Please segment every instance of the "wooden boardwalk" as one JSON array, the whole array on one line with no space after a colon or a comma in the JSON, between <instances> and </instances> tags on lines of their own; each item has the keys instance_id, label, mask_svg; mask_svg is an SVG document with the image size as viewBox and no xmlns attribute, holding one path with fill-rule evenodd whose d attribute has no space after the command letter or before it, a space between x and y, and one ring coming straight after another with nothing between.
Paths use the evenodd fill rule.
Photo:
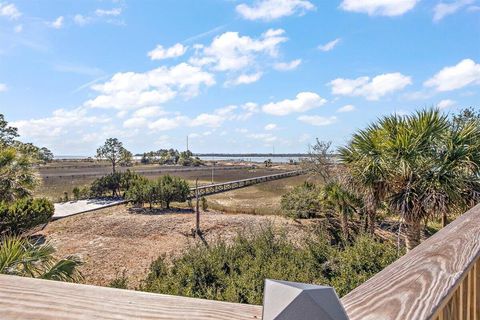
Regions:
<instances>
[{"instance_id":1,"label":"wooden boardwalk","mask_svg":"<svg viewBox=\"0 0 480 320\"><path fill-rule=\"evenodd\" d=\"M196 192L198 189L198 196L201 197L225 192L265 182L287 178L300 175L305 174L305 170L295 170L276 174L244 179L232 181L221 183L211 184L199 186L198 188L191 188L189 198L191 199L196 197Z\"/></svg>"}]
</instances>

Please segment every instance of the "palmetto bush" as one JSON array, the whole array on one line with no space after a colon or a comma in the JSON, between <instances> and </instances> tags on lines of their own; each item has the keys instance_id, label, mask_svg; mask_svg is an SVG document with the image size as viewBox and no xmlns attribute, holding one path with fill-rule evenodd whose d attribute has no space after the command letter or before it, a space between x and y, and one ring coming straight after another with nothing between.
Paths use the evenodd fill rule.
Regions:
<instances>
[{"instance_id":1,"label":"palmetto bush","mask_svg":"<svg viewBox=\"0 0 480 320\"><path fill-rule=\"evenodd\" d=\"M82 278L81 274L76 269L81 263L79 259L73 256L70 256L64 259L58 260L54 258L55 249L48 243L41 244L37 242L33 242L25 237L15 236L4 236L0 241L0 273L4 274L31 277L53 280L76 282L80 281Z\"/></svg>"}]
</instances>

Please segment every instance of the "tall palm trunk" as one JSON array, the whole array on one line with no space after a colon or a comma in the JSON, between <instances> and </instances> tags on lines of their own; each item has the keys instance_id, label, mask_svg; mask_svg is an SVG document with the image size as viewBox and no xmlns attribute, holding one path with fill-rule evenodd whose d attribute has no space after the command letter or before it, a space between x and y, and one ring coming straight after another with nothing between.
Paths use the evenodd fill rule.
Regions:
<instances>
[{"instance_id":1,"label":"tall palm trunk","mask_svg":"<svg viewBox=\"0 0 480 320\"><path fill-rule=\"evenodd\" d=\"M421 225L420 221L406 221L405 239L406 243L407 251L411 250L420 244L421 236Z\"/></svg>"},{"instance_id":2,"label":"tall palm trunk","mask_svg":"<svg viewBox=\"0 0 480 320\"><path fill-rule=\"evenodd\" d=\"M345 243L345 244L348 242L349 238L349 232L348 217L346 213L341 213L341 223L342 231Z\"/></svg>"},{"instance_id":3,"label":"tall palm trunk","mask_svg":"<svg viewBox=\"0 0 480 320\"><path fill-rule=\"evenodd\" d=\"M449 222L448 220L448 216L446 211L445 211L443 212L442 213L442 227L443 227L447 226Z\"/></svg>"}]
</instances>

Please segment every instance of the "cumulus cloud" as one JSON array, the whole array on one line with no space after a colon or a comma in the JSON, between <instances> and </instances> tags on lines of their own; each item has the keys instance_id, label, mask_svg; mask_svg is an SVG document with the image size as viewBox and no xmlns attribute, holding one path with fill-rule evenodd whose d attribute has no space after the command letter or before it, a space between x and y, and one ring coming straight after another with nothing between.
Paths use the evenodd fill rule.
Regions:
<instances>
[{"instance_id":1,"label":"cumulus cloud","mask_svg":"<svg viewBox=\"0 0 480 320\"><path fill-rule=\"evenodd\" d=\"M273 123L269 123L271 124L267 124L264 128L264 130L270 131L276 129L277 127L277 125Z\"/></svg>"},{"instance_id":2,"label":"cumulus cloud","mask_svg":"<svg viewBox=\"0 0 480 320\"><path fill-rule=\"evenodd\" d=\"M327 117L318 116L314 115L302 115L304 116L300 116L296 119L305 123L315 126L326 126L334 123L337 119L335 116Z\"/></svg>"},{"instance_id":3,"label":"cumulus cloud","mask_svg":"<svg viewBox=\"0 0 480 320\"><path fill-rule=\"evenodd\" d=\"M397 73L390 73L378 75L371 79L367 76L361 77L354 79L349 79L337 78L329 83L332 89L332 94L336 95L355 96L362 96L369 100L377 100L386 95L401 90L412 83L411 78L400 73L396 72Z\"/></svg>"},{"instance_id":4,"label":"cumulus cloud","mask_svg":"<svg viewBox=\"0 0 480 320\"><path fill-rule=\"evenodd\" d=\"M261 108L266 113L274 115L281 116L287 115L293 113L304 112L323 105L328 101L317 94L312 92L299 92L295 98L291 100L287 99L277 102L268 103Z\"/></svg>"},{"instance_id":5,"label":"cumulus cloud","mask_svg":"<svg viewBox=\"0 0 480 320\"><path fill-rule=\"evenodd\" d=\"M307 11L314 10L315 6L310 1L304 0L256 0L253 5L250 5L243 3L236 6L236 10L244 19L253 20L258 20L271 21L279 18L296 14L302 15Z\"/></svg>"},{"instance_id":6,"label":"cumulus cloud","mask_svg":"<svg viewBox=\"0 0 480 320\"><path fill-rule=\"evenodd\" d=\"M441 20L445 17L449 15L451 15L455 13L459 10L475 2L473 1L475 0L458 0L448 3L439 3L434 7L434 11L433 22L437 22Z\"/></svg>"},{"instance_id":7,"label":"cumulus cloud","mask_svg":"<svg viewBox=\"0 0 480 320\"><path fill-rule=\"evenodd\" d=\"M340 37L325 44L321 45L318 46L318 49L322 51L327 52L333 50L341 41Z\"/></svg>"},{"instance_id":8,"label":"cumulus cloud","mask_svg":"<svg viewBox=\"0 0 480 320\"><path fill-rule=\"evenodd\" d=\"M196 45L197 53L190 60L191 63L198 66L208 66L217 71L237 71L255 65L259 55L265 55L271 57L275 57L278 55L279 45L287 40L282 29L270 29L262 34L259 38L255 39L248 36L242 36L237 32L226 32L216 37L209 46Z\"/></svg>"},{"instance_id":9,"label":"cumulus cloud","mask_svg":"<svg viewBox=\"0 0 480 320\"><path fill-rule=\"evenodd\" d=\"M118 7L120 8L113 8L109 10L103 9L96 9L95 11L95 15L100 16L98 17L109 16L119 16L122 12L122 8Z\"/></svg>"},{"instance_id":10,"label":"cumulus cloud","mask_svg":"<svg viewBox=\"0 0 480 320\"><path fill-rule=\"evenodd\" d=\"M444 109L452 107L452 106L456 105L457 102L453 100L449 99L443 99L445 100L441 100L437 105L438 108L440 109Z\"/></svg>"},{"instance_id":11,"label":"cumulus cloud","mask_svg":"<svg viewBox=\"0 0 480 320\"><path fill-rule=\"evenodd\" d=\"M279 71L288 71L296 69L301 63L303 61L300 59L296 59L289 62L281 62L274 64L274 69L275 69Z\"/></svg>"},{"instance_id":12,"label":"cumulus cloud","mask_svg":"<svg viewBox=\"0 0 480 320\"><path fill-rule=\"evenodd\" d=\"M180 94L187 97L192 97L198 94L201 86L210 86L215 84L214 76L198 67L190 65L186 63L182 63L171 67L167 67L163 66L143 73L127 72L115 74L109 81L101 84L96 84L92 86L93 90L97 91L100 95L86 102L87 106L94 108L135 109L150 106L158 105L168 101Z\"/></svg>"},{"instance_id":13,"label":"cumulus cloud","mask_svg":"<svg viewBox=\"0 0 480 320\"><path fill-rule=\"evenodd\" d=\"M52 28L57 29L63 28L62 27L64 22L64 18L63 16L59 16L59 17L50 23L49 24Z\"/></svg>"},{"instance_id":14,"label":"cumulus cloud","mask_svg":"<svg viewBox=\"0 0 480 320\"><path fill-rule=\"evenodd\" d=\"M424 82L424 86L433 88L437 91L449 91L459 89L472 84L480 84L480 64L475 63L472 59L465 59L453 66L445 67L431 78Z\"/></svg>"},{"instance_id":15,"label":"cumulus cloud","mask_svg":"<svg viewBox=\"0 0 480 320\"><path fill-rule=\"evenodd\" d=\"M149 52L148 51L148 56L153 60L159 60L171 58L179 57L185 54L187 50L187 47L179 43L176 44L169 48L165 48L161 45L157 45L157 47L153 50Z\"/></svg>"},{"instance_id":16,"label":"cumulus cloud","mask_svg":"<svg viewBox=\"0 0 480 320\"><path fill-rule=\"evenodd\" d=\"M379 15L380 16L397 16L402 15L407 12L413 9L420 0L353 0L343 0L340 6L343 10L348 11L362 13L366 13L371 16Z\"/></svg>"},{"instance_id":17,"label":"cumulus cloud","mask_svg":"<svg viewBox=\"0 0 480 320\"><path fill-rule=\"evenodd\" d=\"M84 130L99 124L104 124L110 122L107 118L89 115L87 113L87 109L81 107L71 110L59 109L54 111L51 116L44 118L25 120L15 121L11 123L12 126L17 127L22 138L25 138L34 142L38 142L42 144L46 143L51 144L56 141L60 144L62 139L80 131Z\"/></svg>"},{"instance_id":18,"label":"cumulus cloud","mask_svg":"<svg viewBox=\"0 0 480 320\"><path fill-rule=\"evenodd\" d=\"M346 105L338 109L337 112L338 112L342 113L355 111L356 109L354 105L348 104L350 105Z\"/></svg>"},{"instance_id":19,"label":"cumulus cloud","mask_svg":"<svg viewBox=\"0 0 480 320\"><path fill-rule=\"evenodd\" d=\"M150 107L146 107L138 110L134 112L134 117L149 118L153 117L160 116L167 114L168 113L161 108L161 107L156 106L152 106Z\"/></svg>"},{"instance_id":20,"label":"cumulus cloud","mask_svg":"<svg viewBox=\"0 0 480 320\"><path fill-rule=\"evenodd\" d=\"M256 72L258 73L248 74L242 74L240 75L236 78L231 80L227 80L225 83L226 86L231 86L244 84L248 84L256 82L262 77L262 73L260 72Z\"/></svg>"},{"instance_id":21,"label":"cumulus cloud","mask_svg":"<svg viewBox=\"0 0 480 320\"><path fill-rule=\"evenodd\" d=\"M0 2L0 16L2 16L6 17L11 20L15 20L19 18L22 14L16 6L12 3L6 3Z\"/></svg>"}]
</instances>

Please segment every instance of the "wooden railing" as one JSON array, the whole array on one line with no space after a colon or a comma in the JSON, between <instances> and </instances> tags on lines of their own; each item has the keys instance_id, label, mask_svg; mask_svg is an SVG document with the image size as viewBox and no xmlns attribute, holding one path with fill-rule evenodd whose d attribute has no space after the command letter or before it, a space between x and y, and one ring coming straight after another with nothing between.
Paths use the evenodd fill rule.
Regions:
<instances>
[{"instance_id":1,"label":"wooden railing","mask_svg":"<svg viewBox=\"0 0 480 320\"><path fill-rule=\"evenodd\" d=\"M190 189L190 198L196 198L196 192L198 189L198 196L205 196L225 192L236 189L242 188L256 184L275 180L287 178L300 175L305 174L305 170L297 170L285 172L269 175L250 178L238 180L219 183L212 184L202 185L197 188L194 187Z\"/></svg>"},{"instance_id":2,"label":"wooden railing","mask_svg":"<svg viewBox=\"0 0 480 320\"><path fill-rule=\"evenodd\" d=\"M414 249L341 299L344 306L351 320L424 320L431 319L447 320L451 319L468 320L480 320L480 205L477 205Z\"/></svg>"},{"instance_id":3,"label":"wooden railing","mask_svg":"<svg viewBox=\"0 0 480 320\"><path fill-rule=\"evenodd\" d=\"M336 319L367 320L480 320L480 205L469 211L414 249L341 299L341 305L334 294L326 297L324 288L310 285L293 285L289 292L288 284L270 283L271 287L266 290L265 320L278 319L317 319L307 315L330 315L324 319ZM180 319L208 319L227 320L262 319L262 307L258 306L220 302L76 284L0 275L0 319ZM283 317L270 316L277 313ZM335 311L338 316L332 317Z\"/></svg>"}]
</instances>

